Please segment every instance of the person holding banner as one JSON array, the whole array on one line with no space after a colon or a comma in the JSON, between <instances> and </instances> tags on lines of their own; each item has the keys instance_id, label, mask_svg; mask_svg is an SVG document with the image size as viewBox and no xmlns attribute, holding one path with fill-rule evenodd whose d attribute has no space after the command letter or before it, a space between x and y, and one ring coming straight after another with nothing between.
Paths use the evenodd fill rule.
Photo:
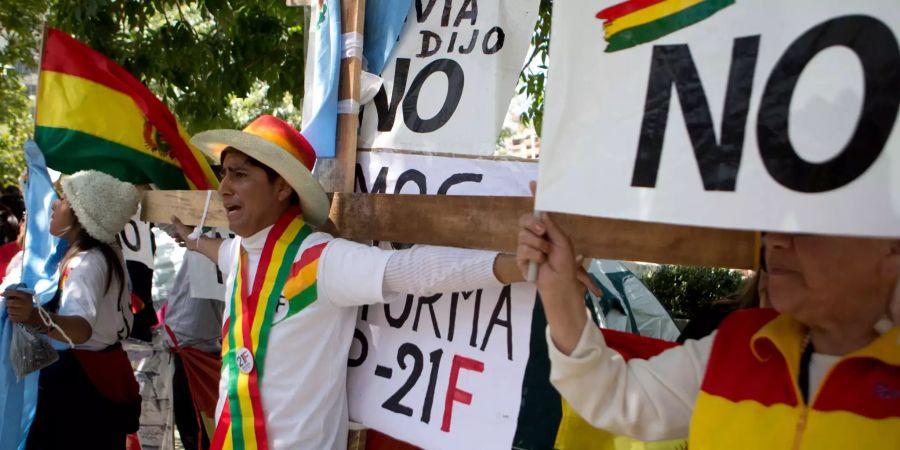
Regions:
<instances>
[{"instance_id":1,"label":"person holding banner","mask_svg":"<svg viewBox=\"0 0 900 450\"><path fill-rule=\"evenodd\" d=\"M348 419L346 391L347 362L359 305L383 302L387 296L398 293L419 295L480 287L498 287L521 279L512 256L491 252L420 246L408 250L388 251L340 239L312 229L326 224L330 207L326 194L311 173L316 157L313 148L300 132L273 116L261 116L242 130L215 130L197 134L191 141L208 155L221 161L223 176L219 189L234 239L190 238L190 229L173 217L178 241L216 261L226 278L226 304L223 343L223 365L216 427L211 448L328 449L346 449Z\"/></svg>"},{"instance_id":2,"label":"person holding banner","mask_svg":"<svg viewBox=\"0 0 900 450\"><path fill-rule=\"evenodd\" d=\"M9 319L37 327L58 343L67 344L73 349L60 351L58 360L40 371L37 405L25 449L89 448L96 449L125 449L126 435L137 430L140 413L140 396L130 363L119 342L129 335L132 317L124 260L116 237L137 209L139 194L133 186L101 172L82 171L61 179L62 196L53 203L49 229L50 233L68 242L69 248L60 264L60 288L47 310L34 308L32 295L11 287L2 294L6 299Z\"/></svg>"},{"instance_id":3,"label":"person holding banner","mask_svg":"<svg viewBox=\"0 0 900 450\"><path fill-rule=\"evenodd\" d=\"M536 283L548 318L547 338L552 366L551 382L580 415L596 427L648 441L688 437L691 450L783 448L811 449L900 448L900 328L887 316L900 271L900 240L770 233L764 238L768 275L767 297L774 309L754 309L735 312L711 335L668 350L653 358L625 360L607 345L600 331L589 323L582 300L584 291L576 279L577 267L571 241L546 213L540 219L528 215L521 217L517 259L523 274L531 262L539 264Z\"/></svg>"}]
</instances>

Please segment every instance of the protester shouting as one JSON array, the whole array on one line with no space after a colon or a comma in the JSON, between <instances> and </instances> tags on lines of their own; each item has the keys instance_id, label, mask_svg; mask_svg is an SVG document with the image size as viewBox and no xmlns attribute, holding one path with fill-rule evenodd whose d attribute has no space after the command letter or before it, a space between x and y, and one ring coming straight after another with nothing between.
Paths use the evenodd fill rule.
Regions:
<instances>
[{"instance_id":1,"label":"protester shouting","mask_svg":"<svg viewBox=\"0 0 900 450\"><path fill-rule=\"evenodd\" d=\"M261 116L243 130L208 131L195 136L192 142L213 158L221 160L223 174L220 189L231 231L239 237L234 239L189 238L190 229L176 220L178 238L216 262L227 277L223 369L213 448L346 449L348 414L346 387L347 361L359 305L383 302L394 293L426 295L436 292L494 287L522 279L510 254L422 246L400 251L388 251L340 239L312 230L326 223L330 206L324 191L310 173L316 160L314 150L302 135L285 122L271 116Z\"/></svg>"},{"instance_id":2,"label":"protester shouting","mask_svg":"<svg viewBox=\"0 0 900 450\"><path fill-rule=\"evenodd\" d=\"M15 290L4 291L9 316L12 321L38 327L56 342L74 344L74 349L60 351L58 361L40 371L36 412L27 438L26 449L59 449L64 448L125 449L126 434L137 431L140 412L140 398L136 381L120 340L128 336L132 318L124 261L116 236L136 211L139 195L133 186L97 171L82 171L61 179L62 196L53 203L49 232L68 242L69 247L60 264L60 287L55 298L43 307L46 311L40 313L29 294Z\"/></svg>"},{"instance_id":3,"label":"protester shouting","mask_svg":"<svg viewBox=\"0 0 900 450\"><path fill-rule=\"evenodd\" d=\"M540 219L528 215L521 217L517 261L523 272L531 262L538 264L537 284L549 324L547 334L551 363L551 382L580 415L596 427L648 441L688 437L691 450L722 449L791 449L900 448L900 328L887 319L888 306L900 268L900 240L770 233L764 238L768 275L767 298L774 309L754 309L732 313L714 334L666 351L653 358L625 360L606 345L603 335L589 322L582 299L583 289L576 280L576 264L571 241L546 213Z\"/></svg>"}]
</instances>

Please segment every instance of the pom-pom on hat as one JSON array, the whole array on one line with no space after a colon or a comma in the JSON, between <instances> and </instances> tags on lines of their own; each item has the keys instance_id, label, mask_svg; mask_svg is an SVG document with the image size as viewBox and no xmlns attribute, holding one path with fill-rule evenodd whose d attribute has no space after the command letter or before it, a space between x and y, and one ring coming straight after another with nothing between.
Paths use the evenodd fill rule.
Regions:
<instances>
[{"instance_id":1,"label":"pom-pom on hat","mask_svg":"<svg viewBox=\"0 0 900 450\"><path fill-rule=\"evenodd\" d=\"M79 222L90 236L102 242L109 244L115 243L117 235L137 211L140 196L138 191L132 184L121 181L108 174L92 170L77 172L69 176L62 177L61 181L62 189L66 199L71 206Z\"/></svg>"},{"instance_id":2,"label":"pom-pom on hat","mask_svg":"<svg viewBox=\"0 0 900 450\"><path fill-rule=\"evenodd\" d=\"M302 213L305 220L313 226L318 227L326 223L330 208L328 199L324 190L311 173L316 161L316 155L314 149L302 134L289 124L271 115L263 115L256 119L241 131L235 130L212 130L199 133L192 138L191 142L214 160L220 160L222 151L229 147L234 148L270 168L283 177L299 196Z\"/></svg>"}]
</instances>

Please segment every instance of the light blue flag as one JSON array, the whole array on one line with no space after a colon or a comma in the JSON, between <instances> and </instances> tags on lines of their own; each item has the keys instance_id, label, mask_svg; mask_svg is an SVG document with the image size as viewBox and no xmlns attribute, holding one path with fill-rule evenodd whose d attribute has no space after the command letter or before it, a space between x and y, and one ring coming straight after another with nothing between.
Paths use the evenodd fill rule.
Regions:
<instances>
[{"instance_id":1,"label":"light blue flag","mask_svg":"<svg viewBox=\"0 0 900 450\"><path fill-rule=\"evenodd\" d=\"M412 6L413 0L366 0L366 10L363 53L366 60L366 71L377 75L381 74L393 49L397 43Z\"/></svg>"},{"instance_id":2,"label":"light blue flag","mask_svg":"<svg viewBox=\"0 0 900 450\"><path fill-rule=\"evenodd\" d=\"M25 199L27 215L26 234L23 263L22 283L36 292L35 298L43 305L51 300L56 293L58 280L58 265L67 248L67 243L51 235L49 231L50 205L58 198L54 190L43 155L35 142L30 140L25 143L26 160L28 167L28 179L25 190ZM8 320L5 305L0 308L0 450L24 448L25 438L34 416L37 393L38 372L34 372L21 381L17 381L10 362L9 354L13 323Z\"/></svg>"},{"instance_id":3,"label":"light blue flag","mask_svg":"<svg viewBox=\"0 0 900 450\"><path fill-rule=\"evenodd\" d=\"M312 26L316 32L313 81L303 101L312 101L309 120L305 119L302 133L312 146L318 158L334 158L336 151L336 139L338 104L338 87L342 54L341 11L339 0L319 0L319 7L312 10L318 13L312 20Z\"/></svg>"}]
</instances>

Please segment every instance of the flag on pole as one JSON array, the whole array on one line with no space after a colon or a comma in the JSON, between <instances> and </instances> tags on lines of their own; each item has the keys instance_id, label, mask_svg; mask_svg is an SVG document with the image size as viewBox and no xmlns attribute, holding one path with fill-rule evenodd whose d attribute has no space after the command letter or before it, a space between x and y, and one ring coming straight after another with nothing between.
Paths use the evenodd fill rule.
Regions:
<instances>
[{"instance_id":1,"label":"flag on pole","mask_svg":"<svg viewBox=\"0 0 900 450\"><path fill-rule=\"evenodd\" d=\"M35 291L35 299L41 304L45 304L53 298L58 288L58 266L68 246L66 242L49 233L50 207L57 197L40 148L30 139L25 145L25 157L28 169L28 176L24 194L27 213L26 236L24 245L23 266L20 281ZM9 320L4 306L0 311L0 448L5 449L23 448L26 437L35 412L37 390L38 372L31 373L19 382L13 371L9 354L13 325Z\"/></svg>"},{"instance_id":2,"label":"flag on pole","mask_svg":"<svg viewBox=\"0 0 900 450\"><path fill-rule=\"evenodd\" d=\"M66 174L85 169L99 170L134 184L152 183L161 189L216 189L218 183L210 167L198 149L191 145L187 134L164 104L144 85L116 63L59 30L49 29L45 38L38 84L35 139L45 154L48 166Z\"/></svg>"},{"instance_id":3,"label":"flag on pole","mask_svg":"<svg viewBox=\"0 0 900 450\"><path fill-rule=\"evenodd\" d=\"M377 75L381 74L393 49L396 45L405 24L412 5L412 0L367 0L364 33L364 55L366 63L365 69L369 72Z\"/></svg>"},{"instance_id":4,"label":"flag on pole","mask_svg":"<svg viewBox=\"0 0 900 450\"><path fill-rule=\"evenodd\" d=\"M307 56L302 133L312 146L318 158L334 158L336 153L337 118L338 110L338 89L343 43L343 36L341 30L341 9L339 0L319 0L312 5L311 33L307 51Z\"/></svg>"}]
</instances>

